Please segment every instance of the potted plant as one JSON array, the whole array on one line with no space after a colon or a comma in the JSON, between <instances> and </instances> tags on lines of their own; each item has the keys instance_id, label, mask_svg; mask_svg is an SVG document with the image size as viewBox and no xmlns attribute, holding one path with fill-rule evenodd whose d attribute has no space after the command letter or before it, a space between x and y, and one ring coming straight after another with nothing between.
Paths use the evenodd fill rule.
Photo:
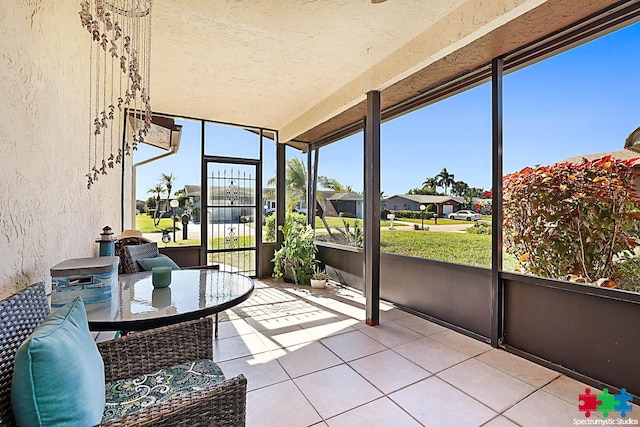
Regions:
<instances>
[{"instance_id":1,"label":"potted plant","mask_svg":"<svg viewBox=\"0 0 640 427\"><path fill-rule=\"evenodd\" d=\"M321 289L326 287L327 281L331 279L331 276L327 274L324 269L321 270L317 264L314 267L314 272L312 273L310 283L312 288L316 288Z\"/></svg>"},{"instance_id":2,"label":"potted plant","mask_svg":"<svg viewBox=\"0 0 640 427\"><path fill-rule=\"evenodd\" d=\"M273 277L277 278L282 277L287 281L292 281L298 283L308 284L311 277L314 271L315 259L317 249L314 243L314 231L310 225L302 226L299 224L288 220L284 225L278 228L283 234L284 238L282 247L275 252L272 261L274 264L274 270Z\"/></svg>"}]
</instances>

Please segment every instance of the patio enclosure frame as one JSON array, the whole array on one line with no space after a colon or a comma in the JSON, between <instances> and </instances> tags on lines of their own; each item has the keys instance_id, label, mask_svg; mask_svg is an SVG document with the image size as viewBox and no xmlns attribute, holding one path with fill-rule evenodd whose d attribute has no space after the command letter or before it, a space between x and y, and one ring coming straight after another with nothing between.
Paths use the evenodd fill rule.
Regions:
<instances>
[{"instance_id":1,"label":"patio enclosure frame","mask_svg":"<svg viewBox=\"0 0 640 427\"><path fill-rule=\"evenodd\" d=\"M640 1L624 1L574 25L516 51L493 59L491 63L437 86L413 99L380 112L380 103L368 96L367 119L358 121L330 135L313 142L310 148L315 149L365 129L365 184L379 176L379 170L367 171L375 163L366 160L371 141L368 119L377 116L388 120L489 81L492 85L492 168L493 202L492 268L486 269L379 252L379 235L366 234L364 250L318 241L319 257L333 276L343 283L364 291L367 298L367 323L375 325L378 320L370 318L381 298L445 326L509 351L599 388L607 387L618 392L623 388L640 400L640 375L635 374L634 364L640 359L640 333L636 327L640 322L640 295L628 292L541 278L502 271L502 149L502 80L505 72L514 70L640 20ZM365 212L370 215L377 204L365 190ZM375 215L368 221L365 214L365 234L376 221ZM376 252L379 258L372 258L370 254Z\"/></svg>"}]
</instances>

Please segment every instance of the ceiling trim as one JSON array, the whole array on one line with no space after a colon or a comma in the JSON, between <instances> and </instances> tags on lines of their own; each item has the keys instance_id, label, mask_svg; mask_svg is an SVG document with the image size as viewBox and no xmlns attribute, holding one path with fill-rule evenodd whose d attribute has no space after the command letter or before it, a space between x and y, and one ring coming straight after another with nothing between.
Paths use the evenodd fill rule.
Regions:
<instances>
[{"instance_id":1,"label":"ceiling trim","mask_svg":"<svg viewBox=\"0 0 640 427\"><path fill-rule=\"evenodd\" d=\"M506 24L382 91L383 120L388 120L490 80L490 62L495 57L505 57L505 71L513 71L627 25L640 20L640 0L615 1L611 0L594 0L579 8L575 6L575 0L551 0ZM335 116L295 137L299 141L310 142L313 148L317 148L361 131L366 117L366 101L361 101Z\"/></svg>"}]
</instances>

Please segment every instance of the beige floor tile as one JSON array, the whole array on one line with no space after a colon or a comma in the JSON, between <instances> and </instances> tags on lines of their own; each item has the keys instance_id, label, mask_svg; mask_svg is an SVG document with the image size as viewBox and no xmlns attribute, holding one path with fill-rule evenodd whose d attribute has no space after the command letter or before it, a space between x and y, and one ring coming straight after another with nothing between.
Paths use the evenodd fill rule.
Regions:
<instances>
[{"instance_id":1,"label":"beige floor tile","mask_svg":"<svg viewBox=\"0 0 640 427\"><path fill-rule=\"evenodd\" d=\"M534 387L508 375L473 358L439 373L438 376L454 386L498 412L502 412L535 391Z\"/></svg>"},{"instance_id":2,"label":"beige floor tile","mask_svg":"<svg viewBox=\"0 0 640 427\"><path fill-rule=\"evenodd\" d=\"M485 427L517 427L519 426L510 420L502 416L498 416L482 426Z\"/></svg>"},{"instance_id":3,"label":"beige floor tile","mask_svg":"<svg viewBox=\"0 0 640 427\"><path fill-rule=\"evenodd\" d=\"M335 315L327 311L312 309L302 309L293 311L289 314L273 314L261 316L262 317L254 316L246 319L248 323L258 331L277 330L289 326L297 326L302 325L323 319L330 319L335 318Z\"/></svg>"},{"instance_id":4,"label":"beige floor tile","mask_svg":"<svg viewBox=\"0 0 640 427\"><path fill-rule=\"evenodd\" d=\"M293 382L291 380L259 389L247 393L247 427L306 427L322 421L322 419Z\"/></svg>"},{"instance_id":5,"label":"beige floor tile","mask_svg":"<svg viewBox=\"0 0 640 427\"><path fill-rule=\"evenodd\" d=\"M331 291L330 295L332 299L346 303L357 304L361 305L363 308L366 303L366 299L361 292L354 289L343 287L334 287Z\"/></svg>"},{"instance_id":6,"label":"beige floor tile","mask_svg":"<svg viewBox=\"0 0 640 427\"><path fill-rule=\"evenodd\" d=\"M296 384L322 417L326 419L381 397L381 393L348 366L344 364L294 379Z\"/></svg>"},{"instance_id":7,"label":"beige floor tile","mask_svg":"<svg viewBox=\"0 0 640 427\"><path fill-rule=\"evenodd\" d=\"M476 356L492 349L490 345L451 330L447 330L442 332L430 335L431 338L451 347L464 354L471 356Z\"/></svg>"},{"instance_id":8,"label":"beige floor tile","mask_svg":"<svg viewBox=\"0 0 640 427\"><path fill-rule=\"evenodd\" d=\"M419 427L421 425L388 398L384 397L351 410L326 421L329 427L385 427L389 426L398 427Z\"/></svg>"},{"instance_id":9,"label":"beige floor tile","mask_svg":"<svg viewBox=\"0 0 640 427\"><path fill-rule=\"evenodd\" d=\"M419 340L410 342L394 348L395 351L433 374L459 363L469 358L469 356L459 352L439 342L426 337Z\"/></svg>"},{"instance_id":10,"label":"beige floor tile","mask_svg":"<svg viewBox=\"0 0 640 427\"><path fill-rule=\"evenodd\" d=\"M423 335L428 336L440 332L448 330L446 328L437 324L421 318L416 316L411 316L396 320L396 322L413 330Z\"/></svg>"},{"instance_id":11,"label":"beige floor tile","mask_svg":"<svg viewBox=\"0 0 640 427\"><path fill-rule=\"evenodd\" d=\"M583 416L578 410L577 404L571 404L559 398L540 390L508 410L503 415L524 427L557 426L573 425L573 418L582 418Z\"/></svg>"},{"instance_id":12,"label":"beige floor tile","mask_svg":"<svg viewBox=\"0 0 640 427\"><path fill-rule=\"evenodd\" d=\"M213 346L214 348L214 359L217 363L223 361L265 352L269 350L262 340L256 335L256 334L253 333L244 335L221 339L214 340Z\"/></svg>"},{"instance_id":13,"label":"beige floor tile","mask_svg":"<svg viewBox=\"0 0 640 427\"><path fill-rule=\"evenodd\" d=\"M408 342L417 340L422 338L422 335L394 321L389 321L376 326L359 329L360 331L379 342L388 347L394 347Z\"/></svg>"},{"instance_id":14,"label":"beige floor tile","mask_svg":"<svg viewBox=\"0 0 640 427\"><path fill-rule=\"evenodd\" d=\"M268 347L275 346L279 348L285 347L289 347L313 341L315 338L305 330L296 325L292 325L281 329L264 331L258 334L263 340Z\"/></svg>"},{"instance_id":15,"label":"beige floor tile","mask_svg":"<svg viewBox=\"0 0 640 427\"><path fill-rule=\"evenodd\" d=\"M579 394L584 394L586 387L590 389L592 393L596 394L602 391L571 378L562 375L541 389L542 390L563 400L571 404L577 404Z\"/></svg>"},{"instance_id":16,"label":"beige floor tile","mask_svg":"<svg viewBox=\"0 0 640 427\"><path fill-rule=\"evenodd\" d=\"M601 393L600 389L593 387L581 382L563 375L562 375L541 389L542 390L559 398L571 404L578 405L578 396L585 393L585 389L589 388L591 393L596 394ZM640 414L640 406L632 402L632 414ZM595 412L591 417L602 418L601 413ZM616 418L619 416L619 412L614 412Z\"/></svg>"},{"instance_id":17,"label":"beige floor tile","mask_svg":"<svg viewBox=\"0 0 640 427\"><path fill-rule=\"evenodd\" d=\"M364 305L359 304L355 303L346 303L341 301L337 301L330 305L330 308L334 314L347 316L354 319L363 321L366 317Z\"/></svg>"},{"instance_id":18,"label":"beige floor tile","mask_svg":"<svg viewBox=\"0 0 640 427\"><path fill-rule=\"evenodd\" d=\"M316 339L320 340L327 337L337 335L348 332L351 332L355 330L353 326L359 322L352 318L341 319L337 318L321 319L313 322L309 322L301 325L304 329Z\"/></svg>"},{"instance_id":19,"label":"beige floor tile","mask_svg":"<svg viewBox=\"0 0 640 427\"><path fill-rule=\"evenodd\" d=\"M285 354L278 357L279 363L292 378L298 377L304 375L336 365L341 364L342 360L320 343L315 342L284 348Z\"/></svg>"},{"instance_id":20,"label":"beige floor tile","mask_svg":"<svg viewBox=\"0 0 640 427\"><path fill-rule=\"evenodd\" d=\"M387 322L405 318L411 316L411 314L407 312L394 307L390 307L386 309L383 307L381 307L380 312L380 323L385 323Z\"/></svg>"},{"instance_id":21,"label":"beige floor tile","mask_svg":"<svg viewBox=\"0 0 640 427\"><path fill-rule=\"evenodd\" d=\"M388 348L358 330L323 339L320 341L344 361L349 361L376 353L387 349Z\"/></svg>"},{"instance_id":22,"label":"beige floor tile","mask_svg":"<svg viewBox=\"0 0 640 427\"><path fill-rule=\"evenodd\" d=\"M218 339L228 338L230 337L248 334L257 332L254 328L247 323L246 320L239 318L241 319L227 320L229 321L220 322L219 325Z\"/></svg>"},{"instance_id":23,"label":"beige floor tile","mask_svg":"<svg viewBox=\"0 0 640 427\"><path fill-rule=\"evenodd\" d=\"M536 387L541 387L558 377L560 374L554 371L541 366L525 359L509 353L503 350L497 349L493 349L476 357L476 359L482 362L506 373L518 379Z\"/></svg>"},{"instance_id":24,"label":"beige floor tile","mask_svg":"<svg viewBox=\"0 0 640 427\"><path fill-rule=\"evenodd\" d=\"M284 381L289 380L289 376L276 360L280 352L284 353L283 349L278 351L262 353L254 356L250 356L218 363L227 378L232 378L242 373L247 379L247 390L250 391Z\"/></svg>"},{"instance_id":25,"label":"beige floor tile","mask_svg":"<svg viewBox=\"0 0 640 427\"><path fill-rule=\"evenodd\" d=\"M412 362L390 350L386 350L366 357L355 360L349 363L351 367L385 394L390 393L408 385L412 384L430 376L431 374Z\"/></svg>"},{"instance_id":26,"label":"beige floor tile","mask_svg":"<svg viewBox=\"0 0 640 427\"><path fill-rule=\"evenodd\" d=\"M389 397L402 408L424 425L449 427L454 426L479 426L496 416L496 413L482 404L436 377L430 377L418 383L391 394Z\"/></svg>"}]
</instances>

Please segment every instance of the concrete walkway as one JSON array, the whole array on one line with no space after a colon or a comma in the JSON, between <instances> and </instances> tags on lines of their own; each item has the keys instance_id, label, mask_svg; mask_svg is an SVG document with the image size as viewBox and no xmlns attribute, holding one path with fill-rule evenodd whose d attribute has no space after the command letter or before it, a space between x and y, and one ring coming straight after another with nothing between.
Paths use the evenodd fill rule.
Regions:
<instances>
[{"instance_id":1,"label":"concrete walkway","mask_svg":"<svg viewBox=\"0 0 640 427\"><path fill-rule=\"evenodd\" d=\"M228 231L228 227L233 227L236 236L253 236L255 229L251 226L244 224L232 223L234 224L209 224L209 232L214 234L209 238L214 238L225 237ZM464 232L467 228L475 226L473 224L463 223L458 224L425 224L425 230L428 226L429 231L446 232ZM188 223L188 239L193 240L200 240L201 232L201 224ZM398 230L414 230L414 225L422 226L419 224L395 220L393 229ZM152 241L162 244L162 233L144 233L143 236ZM176 237L177 241L183 240L182 224L176 223L180 229L176 231ZM318 232L326 232L325 228L318 228ZM381 227L382 230L389 230L390 226ZM173 232L170 230L170 234L173 240Z\"/></svg>"}]
</instances>

